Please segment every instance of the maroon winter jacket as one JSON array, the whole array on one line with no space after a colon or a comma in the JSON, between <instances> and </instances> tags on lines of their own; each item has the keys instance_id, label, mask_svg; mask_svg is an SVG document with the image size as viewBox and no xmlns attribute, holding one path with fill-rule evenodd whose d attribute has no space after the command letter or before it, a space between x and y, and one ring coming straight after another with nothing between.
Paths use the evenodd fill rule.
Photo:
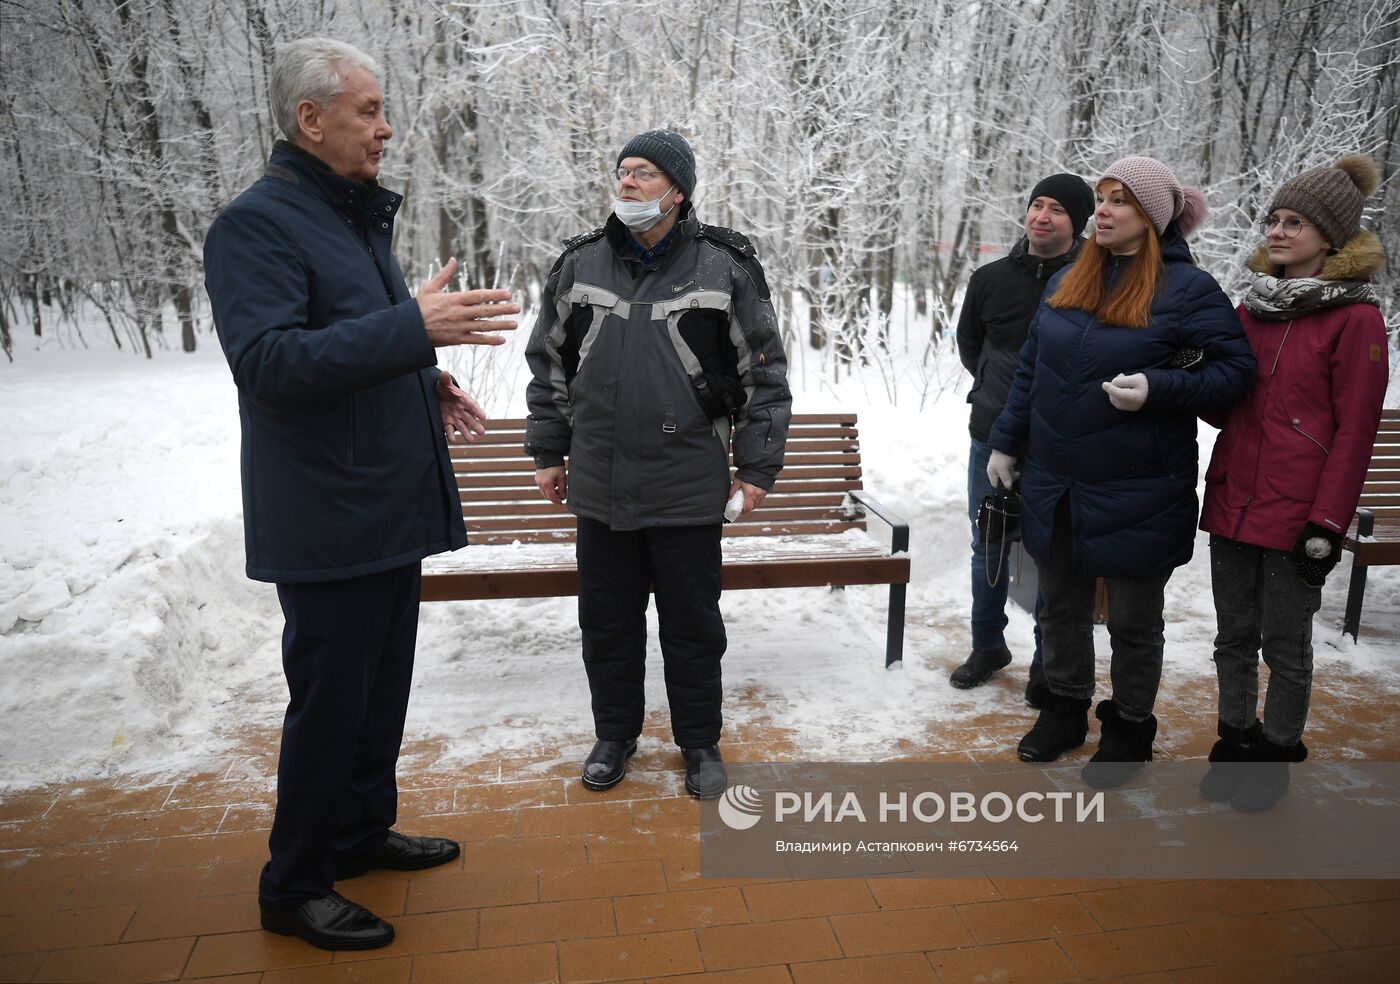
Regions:
<instances>
[{"instance_id":1,"label":"maroon winter jacket","mask_svg":"<svg viewBox=\"0 0 1400 984\"><path fill-rule=\"evenodd\" d=\"M1206 490L1200 529L1260 547L1290 550L1308 520L1344 536L1356 510L1376 435L1388 379L1387 340L1382 312L1370 304L1353 304L1309 314L1292 321L1263 321L1240 306L1238 312L1258 364L1256 382L1247 397L1229 408L1206 474ZM1324 279L1362 279L1371 269L1346 270L1351 276L1326 276L1334 270L1324 268Z\"/></svg>"}]
</instances>

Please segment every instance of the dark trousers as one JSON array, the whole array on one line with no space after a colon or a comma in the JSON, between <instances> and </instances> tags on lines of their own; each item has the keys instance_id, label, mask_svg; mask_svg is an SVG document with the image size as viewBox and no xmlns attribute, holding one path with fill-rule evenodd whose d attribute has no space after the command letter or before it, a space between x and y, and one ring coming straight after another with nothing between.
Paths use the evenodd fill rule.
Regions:
<instances>
[{"instance_id":1,"label":"dark trousers","mask_svg":"<svg viewBox=\"0 0 1400 984\"><path fill-rule=\"evenodd\" d=\"M1072 569L1072 528L1067 497L1057 506L1048 559L1037 566L1044 603L1040 614L1046 683L1052 693L1075 698L1091 698L1095 690L1095 663L1093 617L1096 588L1096 575L1077 573ZM1142 721L1151 715L1160 681L1164 646L1164 588L1171 575L1171 570L1142 577L1107 577L1113 699L1125 720Z\"/></svg>"},{"instance_id":2,"label":"dark trousers","mask_svg":"<svg viewBox=\"0 0 1400 984\"><path fill-rule=\"evenodd\" d=\"M1263 735L1275 744L1291 748L1301 740L1309 709L1314 657L1312 642L1313 618L1321 606L1321 587L1308 587L1298 575L1292 558L1288 551L1258 547L1212 534L1210 541L1212 586L1218 625L1214 654L1219 688L1219 719L1241 731L1253 725L1258 707L1258 662L1261 650L1270 672L1263 718Z\"/></svg>"},{"instance_id":3,"label":"dark trousers","mask_svg":"<svg viewBox=\"0 0 1400 984\"><path fill-rule=\"evenodd\" d=\"M626 742L640 734L643 725L648 595L654 589L674 740L681 747L700 747L717 744L721 729L721 659L728 643L719 606L721 575L720 525L650 528L632 531L612 531L605 523L579 518L576 551L579 576L579 621L597 739Z\"/></svg>"},{"instance_id":4,"label":"dark trousers","mask_svg":"<svg viewBox=\"0 0 1400 984\"><path fill-rule=\"evenodd\" d=\"M358 578L311 584L278 584L278 594L285 617L283 664L290 695L282 733L275 818L269 841L271 860L263 869L259 892L262 903L287 904L324 896L332 890L334 859L380 843L396 819L396 769L412 675L420 593L420 564Z\"/></svg>"}]
</instances>

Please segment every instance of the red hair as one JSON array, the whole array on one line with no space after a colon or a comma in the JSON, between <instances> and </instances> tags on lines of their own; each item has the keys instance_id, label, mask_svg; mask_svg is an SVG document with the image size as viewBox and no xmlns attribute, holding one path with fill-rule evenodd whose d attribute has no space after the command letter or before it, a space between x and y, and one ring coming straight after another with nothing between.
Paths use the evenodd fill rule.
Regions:
<instances>
[{"instance_id":1,"label":"red hair","mask_svg":"<svg viewBox=\"0 0 1400 984\"><path fill-rule=\"evenodd\" d=\"M1082 245L1079 255L1047 302L1051 307L1079 309L1092 313L1101 323L1135 328L1147 327L1150 310L1163 270L1160 242L1153 224L1127 186L1123 184L1121 193L1146 225L1147 233L1142 247L1129 258L1126 266L1110 290L1106 268L1111 253L1092 237Z\"/></svg>"}]
</instances>

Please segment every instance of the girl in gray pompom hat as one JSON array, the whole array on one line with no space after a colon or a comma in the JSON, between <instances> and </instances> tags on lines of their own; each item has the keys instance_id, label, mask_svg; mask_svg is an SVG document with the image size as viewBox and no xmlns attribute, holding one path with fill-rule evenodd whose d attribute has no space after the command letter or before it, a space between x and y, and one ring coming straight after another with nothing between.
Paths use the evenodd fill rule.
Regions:
<instances>
[{"instance_id":1,"label":"girl in gray pompom hat","mask_svg":"<svg viewBox=\"0 0 1400 984\"><path fill-rule=\"evenodd\" d=\"M1356 510L1378 427L1388 375L1385 323L1369 280L1382 264L1379 240L1360 225L1364 200L1378 185L1378 170L1369 156L1347 154L1332 165L1312 169L1285 182L1274 195L1260 229L1265 238L1249 263L1255 277L1238 312L1259 366L1250 396L1225 412L1202 416L1221 429L1207 474L1201 528L1210 534L1212 580L1218 627L1214 654L1219 688L1218 735L1200 793L1250 813L1270 809L1287 792L1289 764L1307 757L1302 739L1312 683L1312 621L1321 604L1321 585L1340 557L1343 538ZM1257 720L1259 653L1271 670L1262 721Z\"/></svg>"}]
</instances>

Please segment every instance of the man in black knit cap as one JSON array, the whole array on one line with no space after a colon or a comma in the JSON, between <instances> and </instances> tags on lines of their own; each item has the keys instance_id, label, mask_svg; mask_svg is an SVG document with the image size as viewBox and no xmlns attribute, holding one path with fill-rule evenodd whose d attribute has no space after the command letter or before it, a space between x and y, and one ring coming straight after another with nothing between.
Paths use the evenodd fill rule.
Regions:
<instances>
[{"instance_id":1,"label":"man in black knit cap","mask_svg":"<svg viewBox=\"0 0 1400 984\"><path fill-rule=\"evenodd\" d=\"M790 408L785 356L764 273L751 242L736 231L700 224L694 214L695 158L686 138L673 130L651 130L631 138L616 158L613 212L602 229L568 240L549 277L526 354L531 370L526 451L535 458L537 486L545 497L576 514L580 625L597 741L582 767L583 785L606 790L622 779L643 725L648 594L655 593L673 735L685 761L685 788L700 799L718 797L728 784L718 745L722 724L720 663L727 641L719 606L722 521L753 510L771 488L782 465Z\"/></svg>"},{"instance_id":2,"label":"man in black knit cap","mask_svg":"<svg viewBox=\"0 0 1400 984\"><path fill-rule=\"evenodd\" d=\"M973 524L971 633L973 646L967 660L951 673L950 683L964 689L978 686L1013 659L1004 639L1008 582L1006 571L989 578L986 548L979 542L975 522L979 504L992 489L985 472L991 448L985 441L1008 396L1021 348L1050 276L1073 261L1084 228L1095 206L1093 193L1085 181L1072 174L1060 173L1042 179L1031 192L1023 225L1025 234L1008 255L976 270L969 281L957 328L957 342L962 363L975 379L969 395L971 443L968 478L968 509ZM1039 708L1046 692L1041 667L1039 626L1025 696L1030 706ZM995 557L989 567L996 574Z\"/></svg>"}]
</instances>

